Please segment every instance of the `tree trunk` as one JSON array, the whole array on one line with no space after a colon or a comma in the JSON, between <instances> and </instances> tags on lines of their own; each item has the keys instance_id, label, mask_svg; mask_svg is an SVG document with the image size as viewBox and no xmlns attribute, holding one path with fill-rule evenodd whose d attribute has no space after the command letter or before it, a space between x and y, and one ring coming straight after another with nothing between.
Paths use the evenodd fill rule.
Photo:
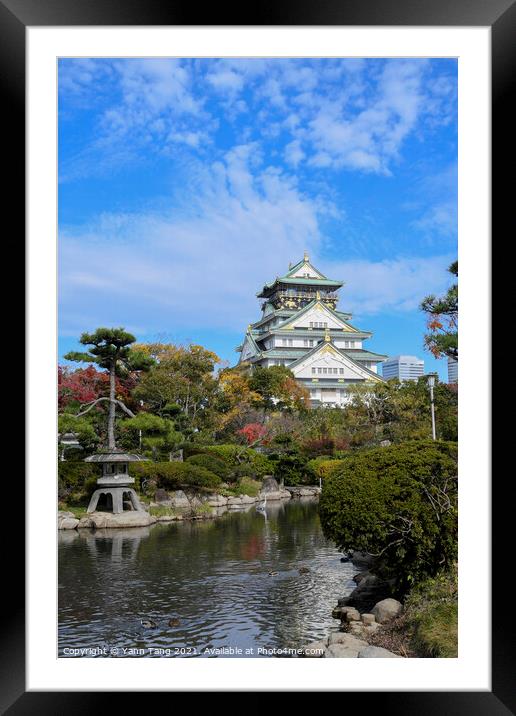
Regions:
<instances>
[{"instance_id":1,"label":"tree trunk","mask_svg":"<svg viewBox=\"0 0 516 716\"><path fill-rule=\"evenodd\" d=\"M108 449L113 451L116 447L115 438L115 411L116 407L115 400L115 363L114 361L110 368L110 396L108 420Z\"/></svg>"}]
</instances>

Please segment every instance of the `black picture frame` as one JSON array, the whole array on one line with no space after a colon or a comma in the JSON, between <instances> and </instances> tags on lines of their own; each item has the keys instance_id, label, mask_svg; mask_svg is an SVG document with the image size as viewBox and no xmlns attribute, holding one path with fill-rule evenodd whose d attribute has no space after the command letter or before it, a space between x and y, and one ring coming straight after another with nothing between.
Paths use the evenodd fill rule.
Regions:
<instances>
[{"instance_id":1,"label":"black picture frame","mask_svg":"<svg viewBox=\"0 0 516 716\"><path fill-rule=\"evenodd\" d=\"M0 79L3 101L4 137L12 154L8 183L4 189L5 206L14 218L12 244L23 252L25 201L25 39L27 26L136 25L228 25L457 26L482 26L491 28L492 46L492 193L493 237L498 235L497 247L501 247L513 218L514 180L504 178L507 165L514 172L514 120L510 110L511 80L515 73L516 35L516 0L320 0L316 2L258 2L250 8L216 4L199 9L191 3L157 0L0 0ZM493 538L492 571L497 577L493 584L492 603L492 692L352 692L345 695L344 707L378 705L382 712L423 716L430 714L504 715L516 712L516 662L508 624L513 620L504 603L503 572L510 568L503 548L510 543L509 528L513 511L512 503L506 499L503 473L499 482L493 481ZM4 610L0 686L0 706L2 713L19 714L101 713L120 706L121 693L69 692L25 692L25 661L24 586L23 571L16 580L13 575L2 595L8 600ZM23 537L10 543L6 571L12 568L11 575L24 563ZM500 334L502 317L493 311L493 335ZM505 448L504 431L501 427L492 447ZM150 695L145 692L130 694L133 707ZM493 350L492 363L497 363L497 353ZM493 246L493 264L497 257ZM479 614L479 620L490 616Z\"/></svg>"}]
</instances>

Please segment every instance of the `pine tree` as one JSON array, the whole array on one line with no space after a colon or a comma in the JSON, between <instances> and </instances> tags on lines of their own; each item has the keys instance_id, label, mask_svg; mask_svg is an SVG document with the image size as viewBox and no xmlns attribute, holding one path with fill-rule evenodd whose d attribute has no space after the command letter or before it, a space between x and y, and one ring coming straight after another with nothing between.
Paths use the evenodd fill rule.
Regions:
<instances>
[{"instance_id":1,"label":"pine tree","mask_svg":"<svg viewBox=\"0 0 516 716\"><path fill-rule=\"evenodd\" d=\"M79 412L78 416L84 415L101 401L109 401L108 422L108 450L116 450L115 431L115 415L117 405L131 417L135 417L122 401L115 398L116 376L123 377L133 370L148 370L153 363L152 359L140 352L132 351L130 347L137 339L131 334L126 332L124 328L97 328L94 333L83 333L80 338L80 344L90 346L87 352L70 352L63 356L66 360L95 363L109 372L109 398L99 398L95 400L84 410Z\"/></svg>"}]
</instances>

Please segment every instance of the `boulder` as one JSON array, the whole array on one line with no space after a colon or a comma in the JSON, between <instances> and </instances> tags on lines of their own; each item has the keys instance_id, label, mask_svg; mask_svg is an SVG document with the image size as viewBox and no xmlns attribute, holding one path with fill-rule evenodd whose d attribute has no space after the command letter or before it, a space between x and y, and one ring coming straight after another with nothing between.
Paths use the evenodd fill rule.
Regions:
<instances>
[{"instance_id":1,"label":"boulder","mask_svg":"<svg viewBox=\"0 0 516 716\"><path fill-rule=\"evenodd\" d=\"M346 611L345 616L345 620L348 622L356 621L360 621L360 613L357 609L353 608L347 608Z\"/></svg>"},{"instance_id":2,"label":"boulder","mask_svg":"<svg viewBox=\"0 0 516 716\"><path fill-rule=\"evenodd\" d=\"M318 658L323 657L327 645L327 641L317 641L311 643L304 647L303 651L303 655L308 658Z\"/></svg>"},{"instance_id":3,"label":"boulder","mask_svg":"<svg viewBox=\"0 0 516 716\"><path fill-rule=\"evenodd\" d=\"M228 498L218 494L208 495L207 504L213 507L220 507L228 505Z\"/></svg>"},{"instance_id":4,"label":"boulder","mask_svg":"<svg viewBox=\"0 0 516 716\"><path fill-rule=\"evenodd\" d=\"M401 614L403 607L399 601L391 598L387 598L376 603L371 612L375 617L377 622L384 624L391 621Z\"/></svg>"},{"instance_id":5,"label":"boulder","mask_svg":"<svg viewBox=\"0 0 516 716\"><path fill-rule=\"evenodd\" d=\"M365 640L381 626L378 623L374 622L370 625L366 625L362 622L355 621L350 623L349 628L349 633L355 636L360 639L365 639Z\"/></svg>"},{"instance_id":6,"label":"boulder","mask_svg":"<svg viewBox=\"0 0 516 716\"><path fill-rule=\"evenodd\" d=\"M58 516L58 529L62 530L69 529L76 529L79 524L79 520L72 515L72 517L62 516Z\"/></svg>"},{"instance_id":7,"label":"boulder","mask_svg":"<svg viewBox=\"0 0 516 716\"><path fill-rule=\"evenodd\" d=\"M144 511L127 511L119 514L115 514L108 512L94 512L86 515L79 520L78 528L96 528L94 529L109 528L141 527L156 523L157 519Z\"/></svg>"},{"instance_id":8,"label":"boulder","mask_svg":"<svg viewBox=\"0 0 516 716\"><path fill-rule=\"evenodd\" d=\"M362 621L365 626L369 625L375 622L375 615L373 614L363 613L361 616Z\"/></svg>"},{"instance_id":9,"label":"boulder","mask_svg":"<svg viewBox=\"0 0 516 716\"><path fill-rule=\"evenodd\" d=\"M168 493L163 489L162 488L158 488L155 492L154 499L157 503L162 502L168 502L170 498L169 497Z\"/></svg>"},{"instance_id":10,"label":"boulder","mask_svg":"<svg viewBox=\"0 0 516 716\"><path fill-rule=\"evenodd\" d=\"M186 508L190 507L190 501L186 494L183 490L178 490L171 493L170 497L171 505L177 508Z\"/></svg>"},{"instance_id":11,"label":"boulder","mask_svg":"<svg viewBox=\"0 0 516 716\"><path fill-rule=\"evenodd\" d=\"M354 565L359 566L369 567L374 561L374 557L371 555L365 552L355 550L355 551L350 552L350 556L351 560Z\"/></svg>"},{"instance_id":12,"label":"boulder","mask_svg":"<svg viewBox=\"0 0 516 716\"><path fill-rule=\"evenodd\" d=\"M368 644L367 642L347 632L333 632L329 635L328 642L329 646L337 644L347 647L347 648L356 650L357 652L361 649L365 648Z\"/></svg>"},{"instance_id":13,"label":"boulder","mask_svg":"<svg viewBox=\"0 0 516 716\"><path fill-rule=\"evenodd\" d=\"M373 646L368 646L358 652L358 658L403 658L398 655L381 647Z\"/></svg>"},{"instance_id":14,"label":"boulder","mask_svg":"<svg viewBox=\"0 0 516 716\"><path fill-rule=\"evenodd\" d=\"M358 654L357 650L341 644L333 644L326 649L324 653L324 658L357 658Z\"/></svg>"},{"instance_id":15,"label":"boulder","mask_svg":"<svg viewBox=\"0 0 516 716\"><path fill-rule=\"evenodd\" d=\"M261 491L262 493L275 492L279 492L280 488L276 479L272 476L265 476L263 480Z\"/></svg>"}]
</instances>

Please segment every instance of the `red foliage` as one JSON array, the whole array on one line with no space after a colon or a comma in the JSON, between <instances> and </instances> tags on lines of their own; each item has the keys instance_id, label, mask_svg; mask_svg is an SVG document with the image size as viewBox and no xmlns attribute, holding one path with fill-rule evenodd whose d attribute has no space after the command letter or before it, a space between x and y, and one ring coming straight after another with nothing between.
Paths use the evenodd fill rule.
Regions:
<instances>
[{"instance_id":1,"label":"red foliage","mask_svg":"<svg viewBox=\"0 0 516 716\"><path fill-rule=\"evenodd\" d=\"M333 455L334 451L340 451L349 449L350 444L348 438L340 438L322 437L320 438L313 438L305 441L302 446L303 451L310 455L316 456L323 455Z\"/></svg>"},{"instance_id":2,"label":"red foliage","mask_svg":"<svg viewBox=\"0 0 516 716\"><path fill-rule=\"evenodd\" d=\"M265 427L258 423L249 423L239 430L238 429L237 433L242 435L246 440L248 445L255 443L262 440L265 436L267 431Z\"/></svg>"},{"instance_id":3,"label":"red foliage","mask_svg":"<svg viewBox=\"0 0 516 716\"><path fill-rule=\"evenodd\" d=\"M109 374L105 371L99 371L94 367L71 369L66 366L58 366L58 404L60 409L71 403L87 404L101 397L109 396ZM129 397L130 391L134 386L135 379L131 376L123 381L116 379L116 397L124 401Z\"/></svg>"}]
</instances>

